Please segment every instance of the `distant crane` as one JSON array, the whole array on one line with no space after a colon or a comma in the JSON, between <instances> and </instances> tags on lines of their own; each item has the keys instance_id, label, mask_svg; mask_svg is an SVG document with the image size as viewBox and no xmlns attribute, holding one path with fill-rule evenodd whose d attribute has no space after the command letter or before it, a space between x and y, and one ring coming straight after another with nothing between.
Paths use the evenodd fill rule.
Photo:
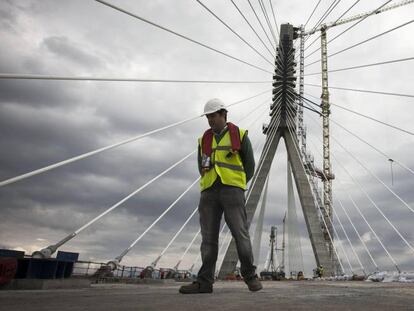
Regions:
<instances>
[{"instance_id":1,"label":"distant crane","mask_svg":"<svg viewBox=\"0 0 414 311\"><path fill-rule=\"evenodd\" d=\"M283 258L284 256L284 248L281 249L277 248L277 226L271 226L269 249L269 254L265 264L264 270L260 274L261 277L267 279L280 280L285 277L284 266L284 258L282 261L282 265L277 265L277 259L275 251L283 251Z\"/></svg>"}]
</instances>

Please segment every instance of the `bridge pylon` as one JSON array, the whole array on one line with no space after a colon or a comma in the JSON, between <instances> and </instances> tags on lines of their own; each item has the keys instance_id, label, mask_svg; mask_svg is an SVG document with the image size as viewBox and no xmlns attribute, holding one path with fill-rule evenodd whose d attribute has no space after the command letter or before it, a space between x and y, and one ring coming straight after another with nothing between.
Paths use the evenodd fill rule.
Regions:
<instances>
[{"instance_id":1,"label":"bridge pylon","mask_svg":"<svg viewBox=\"0 0 414 311\"><path fill-rule=\"evenodd\" d=\"M298 29L289 24L282 24L280 28L280 38L275 61L276 66L273 85L273 102L270 108L271 121L268 126L263 127L263 131L267 136L265 144L248 192L246 196L246 210L249 227L255 213L259 200L273 161L280 139L284 140L288 156L304 216L310 240L317 265L323 265L326 275L336 275L336 260L331 255L332 241L327 243L325 236L327 229L321 219L321 212L314 198L312 189L307 176L304 161L305 156L301 150L297 133L297 96L295 90L296 77L293 41L298 37ZM236 244L233 238L225 254L218 278L223 279L235 270L238 259Z\"/></svg>"}]
</instances>

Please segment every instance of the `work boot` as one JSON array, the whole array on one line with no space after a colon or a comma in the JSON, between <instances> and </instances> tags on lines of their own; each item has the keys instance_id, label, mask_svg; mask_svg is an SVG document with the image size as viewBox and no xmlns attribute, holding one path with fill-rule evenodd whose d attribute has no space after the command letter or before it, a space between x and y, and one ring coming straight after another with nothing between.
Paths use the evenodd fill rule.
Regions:
<instances>
[{"instance_id":1,"label":"work boot","mask_svg":"<svg viewBox=\"0 0 414 311\"><path fill-rule=\"evenodd\" d=\"M203 284L196 281L191 284L187 285L184 285L180 287L179 292L183 294L188 294L207 293L212 293L213 291L213 286L210 284Z\"/></svg>"},{"instance_id":2,"label":"work boot","mask_svg":"<svg viewBox=\"0 0 414 311\"><path fill-rule=\"evenodd\" d=\"M262 289L262 285L257 276L258 275L255 275L249 278L245 278L244 280L248 287L250 291L254 291L252 292L258 291Z\"/></svg>"}]
</instances>

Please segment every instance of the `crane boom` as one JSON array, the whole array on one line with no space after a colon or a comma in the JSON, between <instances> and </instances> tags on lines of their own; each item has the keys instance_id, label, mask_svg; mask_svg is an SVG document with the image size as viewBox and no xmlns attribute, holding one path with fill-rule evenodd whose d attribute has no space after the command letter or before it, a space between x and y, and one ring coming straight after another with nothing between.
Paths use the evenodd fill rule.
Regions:
<instances>
[{"instance_id":1,"label":"crane boom","mask_svg":"<svg viewBox=\"0 0 414 311\"><path fill-rule=\"evenodd\" d=\"M384 7L380 9L371 10L371 11L355 15L354 16L338 20L338 21L328 23L321 25L316 28L306 32L302 33L301 36L305 36L313 34L316 32L321 30L322 26L326 26L326 29L336 26L351 22L357 20L361 19L370 15L378 14L387 11L404 6L410 4L414 2L414 0L405 0L395 4Z\"/></svg>"}]
</instances>

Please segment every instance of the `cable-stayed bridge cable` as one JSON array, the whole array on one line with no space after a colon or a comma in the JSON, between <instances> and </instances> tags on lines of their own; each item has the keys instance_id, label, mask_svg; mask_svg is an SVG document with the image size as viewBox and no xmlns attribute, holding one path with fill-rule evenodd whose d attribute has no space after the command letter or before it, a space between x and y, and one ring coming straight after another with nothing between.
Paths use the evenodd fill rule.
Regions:
<instances>
[{"instance_id":1,"label":"cable-stayed bridge cable","mask_svg":"<svg viewBox=\"0 0 414 311\"><path fill-rule=\"evenodd\" d=\"M346 271L345 270L341 261L338 253L333 241L333 239L330 233L326 222L323 214L321 210L321 207L319 207L319 211L320 211L322 216L321 218L323 222L326 229L326 231L333 247L333 249L338 259L338 263L340 264L342 271ZM301 154L297 145L297 142L294 138L293 140L293 144L296 150L299 155ZM287 128L292 136L292 137L296 137L295 136L289 126ZM302 162L303 161L300 161L302 168L303 166L304 171L306 171L306 170ZM294 121L289 121L293 124L291 125L294 126Z\"/></svg>"},{"instance_id":2,"label":"cable-stayed bridge cable","mask_svg":"<svg viewBox=\"0 0 414 311\"><path fill-rule=\"evenodd\" d=\"M344 13L340 15L334 23L335 23L339 20L347 13L358 3L361 1L359 0L358 0L354 2ZM318 41L319 38L320 40L321 35L319 35L314 41L307 46L304 50L305 51L317 41ZM305 59L307 57L306 55Z\"/></svg>"},{"instance_id":3,"label":"cable-stayed bridge cable","mask_svg":"<svg viewBox=\"0 0 414 311\"><path fill-rule=\"evenodd\" d=\"M257 37L261 42L268 52L271 54L272 58L275 58L274 52L272 52L264 42L257 32L250 23L246 17L242 12L234 1L235 0L230 0L240 14L249 26L253 32L254 32Z\"/></svg>"},{"instance_id":4,"label":"cable-stayed bridge cable","mask_svg":"<svg viewBox=\"0 0 414 311\"><path fill-rule=\"evenodd\" d=\"M360 240L368 254L376 269L377 270L379 270L378 266L373 257L366 244L363 240L361 236L355 226L345 209L342 204L341 200L338 198L337 200L339 201L340 205L344 211L348 219L358 236ZM316 145L310 137L307 137L307 141L311 143L317 151L319 155L323 157L322 153L321 153ZM337 179L336 180L341 184L341 181ZM336 159L335 155L334 158Z\"/></svg>"},{"instance_id":5,"label":"cable-stayed bridge cable","mask_svg":"<svg viewBox=\"0 0 414 311\"><path fill-rule=\"evenodd\" d=\"M350 239L338 215L335 210L336 209L332 209L334 217L337 219L344 234L359 264L364 274L365 276L366 274L365 269Z\"/></svg>"},{"instance_id":6,"label":"cable-stayed bridge cable","mask_svg":"<svg viewBox=\"0 0 414 311\"><path fill-rule=\"evenodd\" d=\"M353 199L351 195L348 194L349 197L352 203L357 210L360 215L373 233L377 240L380 244L386 253L393 263L399 273L401 272L401 271L396 261L393 257L385 247L383 243L375 231L369 223L366 218L362 213L360 209Z\"/></svg>"},{"instance_id":7,"label":"cable-stayed bridge cable","mask_svg":"<svg viewBox=\"0 0 414 311\"><path fill-rule=\"evenodd\" d=\"M367 192L360 182L353 177L348 172L342 164L341 166L348 174L354 182L376 209L383 217L387 222L394 230L397 234L410 249L414 253L414 247L409 243L395 226L383 212L378 206ZM387 186L374 174L369 170L351 153L332 135L331 136L334 141L355 160L365 169L373 176L385 186L388 190L402 202L413 212L412 208L393 191ZM317 123L312 117L311 119L316 123Z\"/></svg>"},{"instance_id":8,"label":"cable-stayed bridge cable","mask_svg":"<svg viewBox=\"0 0 414 311\"><path fill-rule=\"evenodd\" d=\"M292 174L291 166L289 160L287 162L287 181L288 203L287 213L285 215L285 222L287 227L288 235L288 247L289 269L290 273L295 272L304 271L303 260L302 246L300 240L300 234L298 228L299 228L296 210L296 206L294 193L293 189Z\"/></svg>"},{"instance_id":9,"label":"cable-stayed bridge cable","mask_svg":"<svg viewBox=\"0 0 414 311\"><path fill-rule=\"evenodd\" d=\"M354 270L351 264L348 256L339 237L339 235L329 214L326 214L331 224L335 234L337 237L337 241L339 241L339 243L344 253L346 258L352 274L353 274L353 270ZM343 226L341 221L340 220L338 216L337 218L339 223L349 243L361 266L362 270L365 275L365 271L363 266L359 259L359 258L355 251ZM313 171L313 174L317 175L315 169L313 165L310 165L310 167ZM328 180L327 176L325 174L323 170L322 173L325 179ZM288 112L291 118L290 123L292 123L292 115ZM331 210L335 213L333 214L336 215L336 214L334 209ZM333 207L333 202L330 202L332 205ZM328 200L330 200L329 197L328 195Z\"/></svg>"},{"instance_id":10,"label":"cable-stayed bridge cable","mask_svg":"<svg viewBox=\"0 0 414 311\"><path fill-rule=\"evenodd\" d=\"M332 137L339 145L345 151L355 160L366 170L378 181L388 190L401 202L412 212L414 213L414 210L399 196L390 188L377 176L370 170L354 155L347 149L332 135L331 134ZM333 122L338 125L340 125L336 122ZM341 126L341 128L345 129L345 128ZM379 150L375 148L377 152ZM347 131L350 133L348 130Z\"/></svg>"},{"instance_id":11,"label":"cable-stayed bridge cable","mask_svg":"<svg viewBox=\"0 0 414 311\"><path fill-rule=\"evenodd\" d=\"M335 235L337 239L335 240L339 242L337 242L340 246L345 256L349 266L351 272L353 275L354 271L353 273L354 270L351 263L350 262L348 255L346 252L340 239L331 217L330 217L328 213L326 213L326 215L328 219L331 224ZM290 126L294 127L294 121L292 121L292 116L290 112L288 110L289 117L287 120L290 125ZM322 212L322 208L320 205L319 208L321 212L322 217L324 217L324 215ZM309 166L313 169L313 173L316 174L315 170L314 170L313 166ZM329 230L327 227L327 231L329 232ZM290 110L289 106L288 109L289 110ZM297 151L299 152L298 148ZM309 169L308 172L310 173Z\"/></svg>"},{"instance_id":12,"label":"cable-stayed bridge cable","mask_svg":"<svg viewBox=\"0 0 414 311\"><path fill-rule=\"evenodd\" d=\"M321 35L320 35L312 41L305 49L304 47L304 51L305 51L320 39ZM297 51L297 55L299 52L301 51Z\"/></svg>"},{"instance_id":13,"label":"cable-stayed bridge cable","mask_svg":"<svg viewBox=\"0 0 414 311\"><path fill-rule=\"evenodd\" d=\"M378 265L377 264L368 248L366 244L363 240L358 230L357 230L348 213L344 207L340 199L337 199L339 203L340 206L344 212L347 218L357 235L368 255L373 263L376 270L379 271Z\"/></svg>"},{"instance_id":14,"label":"cable-stayed bridge cable","mask_svg":"<svg viewBox=\"0 0 414 311\"><path fill-rule=\"evenodd\" d=\"M251 0L247 0L249 4L249 5L253 12L262 29L266 36L272 48L272 50L276 50L276 49L269 37L268 34L265 29L256 12L253 6L250 1Z\"/></svg>"},{"instance_id":15,"label":"cable-stayed bridge cable","mask_svg":"<svg viewBox=\"0 0 414 311\"><path fill-rule=\"evenodd\" d=\"M414 213L414 209L397 194L389 187L375 174L365 165L352 153L346 148L332 135L331 136L338 145L348 154L357 162L372 176L379 182L390 192L405 206L413 213ZM406 243L412 250L414 253L414 248L404 239ZM392 224L389 221L390 225Z\"/></svg>"},{"instance_id":16,"label":"cable-stayed bridge cable","mask_svg":"<svg viewBox=\"0 0 414 311\"><path fill-rule=\"evenodd\" d=\"M331 121L338 126L356 138L369 146L380 154L382 155L388 160L392 159L392 160L403 168L410 172L410 173L414 175L414 171L408 167L404 164L397 160L395 158L388 155L382 151L365 140L359 136L343 126L332 118L330 118Z\"/></svg>"},{"instance_id":17,"label":"cable-stayed bridge cable","mask_svg":"<svg viewBox=\"0 0 414 311\"><path fill-rule=\"evenodd\" d=\"M146 228L138 237L138 238L133 241L128 248L123 251L116 259L119 263L125 255L142 239L151 228L157 224L159 220L161 220L164 216L166 214L177 204L186 193L190 191L193 186L200 180L200 177L199 177L193 181L176 199L176 200L167 207L162 214L155 219L151 224L151 225ZM192 156L193 152L194 154L196 150L191 153Z\"/></svg>"},{"instance_id":18,"label":"cable-stayed bridge cable","mask_svg":"<svg viewBox=\"0 0 414 311\"><path fill-rule=\"evenodd\" d=\"M51 170L68 164L73 162L78 161L102 152L107 150L112 149L130 142L138 140L164 130L177 126L202 117L202 115L198 115L200 116L193 117L162 127L128 139L112 145L97 149L63 161L32 171L0 182L0 187L34 176Z\"/></svg>"},{"instance_id":19,"label":"cable-stayed bridge cable","mask_svg":"<svg viewBox=\"0 0 414 311\"><path fill-rule=\"evenodd\" d=\"M409 131L396 126L385 122L374 118L357 112L339 105L332 103L330 103L330 105L338 107L347 111L353 113L357 115L371 120L381 124L400 131L411 135L414 135L414 132ZM320 107L321 106L312 101L302 96L298 95L298 96L302 97L306 101L316 106ZM322 115L322 114L318 112L318 113ZM311 94L306 94L309 95Z\"/></svg>"},{"instance_id":20,"label":"cable-stayed bridge cable","mask_svg":"<svg viewBox=\"0 0 414 311\"><path fill-rule=\"evenodd\" d=\"M272 62L270 61L264 56L255 48L248 42L242 37L231 27L226 23L216 14L210 9L200 0L195 0L205 9L218 20L228 29L247 45L261 57L268 63L272 66L274 66Z\"/></svg>"},{"instance_id":21,"label":"cable-stayed bridge cable","mask_svg":"<svg viewBox=\"0 0 414 311\"><path fill-rule=\"evenodd\" d=\"M252 178L251 184L248 190L246 197L246 201L248 201L250 197L253 187L257 180L258 176L258 172L260 171L263 164L263 161L260 160L263 158L265 158L270 149L271 143L275 136L276 136L277 128L279 126L280 122L280 116L277 117L279 118L276 118L272 119L269 125L269 129L271 129L270 133L268 135L269 139L267 139L263 148L262 153L259 162L259 166L256 170L256 172Z\"/></svg>"},{"instance_id":22,"label":"cable-stayed bridge cable","mask_svg":"<svg viewBox=\"0 0 414 311\"><path fill-rule=\"evenodd\" d=\"M334 251L338 259L338 261L341 267L342 271L345 271L340 259L339 255L333 241L333 239L328 228L321 206L320 207L318 203L317 205L319 208L320 213L322 217L321 218L324 224L327 231L326 231L332 244L333 248ZM294 117L292 116L290 111L291 109L288 105L287 107L287 114L288 118L286 119L288 122L290 126L287 126L287 128L292 136L292 137L296 137L291 129L295 127ZM294 139L293 140L293 144L296 150L299 155L301 154L297 145L298 142ZM307 171L302 162L303 161L300 161L302 167L303 167L304 171ZM331 220L332 226L333 224ZM308 181L309 183L309 178Z\"/></svg>"},{"instance_id":23,"label":"cable-stayed bridge cable","mask_svg":"<svg viewBox=\"0 0 414 311\"><path fill-rule=\"evenodd\" d=\"M150 265L155 268L158 262L169 248L183 230L188 223L192 218L198 210L198 206L197 206L186 220L167 245L162 251L155 261Z\"/></svg>"},{"instance_id":24,"label":"cable-stayed bridge cable","mask_svg":"<svg viewBox=\"0 0 414 311\"><path fill-rule=\"evenodd\" d=\"M270 23L270 20L263 2L263 0L258 0L258 2L262 12L271 34L274 40L275 44L276 46L277 44L277 39L275 34Z\"/></svg>"},{"instance_id":25,"label":"cable-stayed bridge cable","mask_svg":"<svg viewBox=\"0 0 414 311\"><path fill-rule=\"evenodd\" d=\"M168 32L184 39L215 52L232 59L267 73L273 73L265 69L257 66L241 59L228 54L217 49L211 47L207 45L189 37L178 33L172 30L160 25L150 21L133 13L123 9L119 7L102 0L95 0L95 1L107 6L118 11L140 20L153 26Z\"/></svg>"},{"instance_id":26,"label":"cable-stayed bridge cable","mask_svg":"<svg viewBox=\"0 0 414 311\"><path fill-rule=\"evenodd\" d=\"M185 255L188 251L192 244L195 240L197 236L200 232L200 230L193 238L192 242L190 244L187 248L185 252L182 256L180 260L178 262L176 266L176 269L178 269L178 267L181 262L181 261ZM191 271L198 262L200 258L200 256L197 256L196 260L191 266L189 271ZM224 223L221 230L219 234L221 236L222 233L226 225L225 223ZM253 123L257 121L257 118L252 122ZM255 110L261 106L260 104L259 106L254 109ZM245 116L245 117L239 120L240 121L248 116Z\"/></svg>"},{"instance_id":27,"label":"cable-stayed bridge cable","mask_svg":"<svg viewBox=\"0 0 414 311\"><path fill-rule=\"evenodd\" d=\"M322 0L319 0L315 6L312 12L308 18L304 25L304 27L306 27L309 21L318 7L321 1Z\"/></svg>"},{"instance_id":28,"label":"cable-stayed bridge cable","mask_svg":"<svg viewBox=\"0 0 414 311\"><path fill-rule=\"evenodd\" d=\"M79 81L96 81L119 82L137 82L160 83L186 83L209 84L252 84L271 83L271 80L267 81L248 81L226 80L201 80L179 79L156 79L134 78L107 77L83 76L68 76L46 75L24 74L0 73L0 79L16 79L39 80L56 80Z\"/></svg>"},{"instance_id":29,"label":"cable-stayed bridge cable","mask_svg":"<svg viewBox=\"0 0 414 311\"><path fill-rule=\"evenodd\" d=\"M321 116L322 116L322 114L321 112L316 110L311 107L303 105L299 103L297 103L298 106L303 107L303 108L313 112ZM295 98L299 97L303 99L307 100L306 98L295 92L294 94L291 90L287 90L288 93L290 93L291 97ZM320 105L316 104L312 102L315 105L319 107L317 108L321 108Z\"/></svg>"},{"instance_id":30,"label":"cable-stayed bridge cable","mask_svg":"<svg viewBox=\"0 0 414 311\"><path fill-rule=\"evenodd\" d=\"M339 37L346 33L346 32L350 30L369 17L373 15L387 4L393 0L388 0L388 1L384 3L370 14L369 14L358 20L353 24L347 28L339 34L334 37L335 38L330 39L327 43L328 44L335 40ZM320 50L321 49L319 46L319 48L315 50L305 57L305 59ZM335 24L342 16L341 17L337 19L334 23ZM352 8L356 3L351 7Z\"/></svg>"},{"instance_id":31,"label":"cable-stayed bridge cable","mask_svg":"<svg viewBox=\"0 0 414 311\"><path fill-rule=\"evenodd\" d=\"M343 71L356 69L369 67L382 65L387 64L402 62L414 60L414 57L407 57L409 58L404 58L400 59L385 61L375 63L360 65L350 67L335 69L326 71L329 73L338 72ZM304 76L319 75L322 73L320 72L316 72L314 73L304 74Z\"/></svg>"},{"instance_id":32,"label":"cable-stayed bridge cable","mask_svg":"<svg viewBox=\"0 0 414 311\"><path fill-rule=\"evenodd\" d=\"M175 266L174 267L175 270L178 270L179 266L186 255L191 248L198 236L200 235L201 229L199 229L194 236L181 256L179 260Z\"/></svg>"},{"instance_id":33,"label":"cable-stayed bridge cable","mask_svg":"<svg viewBox=\"0 0 414 311\"><path fill-rule=\"evenodd\" d=\"M198 177L184 192L180 194L174 202L170 204L164 212L155 220L153 222L133 243L118 256L115 260L119 263L126 254L146 235L150 229L154 226L174 207L188 191L190 191L193 186L199 181L201 177ZM178 231L166 247L152 264L153 267L155 267L158 261L174 241L184 228L185 226L193 216L197 210L197 207ZM248 117L251 112L248 113L238 121L240 121ZM252 110L254 111L256 110L261 106L259 105ZM194 150L190 155L194 154L198 150ZM128 196L128 198L130 197L132 196ZM126 200L122 201L125 202Z\"/></svg>"},{"instance_id":34,"label":"cable-stayed bridge cable","mask_svg":"<svg viewBox=\"0 0 414 311\"><path fill-rule=\"evenodd\" d=\"M338 126L359 140L366 144L379 153L384 156L387 160L391 160L399 165L414 175L414 171L399 161L392 158L379 149L360 137L337 122L334 119L330 118L331 121ZM376 120L374 120L383 124L384 124L383 122ZM388 124L385 124L389 126L393 127L395 127ZM405 132L407 131L400 129L401 130ZM331 105L335 105L333 104L331 103ZM367 117L371 119L373 118ZM305 99L308 101L310 100ZM339 106L342 108L344 107Z\"/></svg>"},{"instance_id":35,"label":"cable-stayed bridge cable","mask_svg":"<svg viewBox=\"0 0 414 311\"><path fill-rule=\"evenodd\" d=\"M329 15L335 8L339 3L342 0L333 0L333 1L326 11L325 12L312 29L311 31L312 33L315 32L316 28L320 25L322 24L322 23ZM308 36L305 40L305 42L310 37Z\"/></svg>"},{"instance_id":36,"label":"cable-stayed bridge cable","mask_svg":"<svg viewBox=\"0 0 414 311\"><path fill-rule=\"evenodd\" d=\"M197 151L196 149L180 160L155 177L145 184L130 194L114 205L109 208L104 212L99 215L87 223L77 230L68 235L64 238L55 244L50 245L46 248L39 251L34 252L34 256L48 257L52 254L61 246L72 239L76 236L82 231L107 214L113 210L118 207L130 198L164 175L175 167L181 163ZM119 262L122 258L136 243L142 236L128 248L119 256L115 259ZM195 183L200 177L186 190L188 191ZM243 102L239 101L234 103L227 106L233 105ZM247 114L244 118L248 116Z\"/></svg>"},{"instance_id":37,"label":"cable-stayed bridge cable","mask_svg":"<svg viewBox=\"0 0 414 311\"><path fill-rule=\"evenodd\" d=\"M102 213L97 216L75 231L68 235L64 238L55 244L51 245L46 248L52 254L61 246L72 239L85 229L101 218L115 209L132 197L144 189L152 183L164 175L194 154L196 150L195 150L190 153L165 170L137 189L109 208Z\"/></svg>"},{"instance_id":38,"label":"cable-stayed bridge cable","mask_svg":"<svg viewBox=\"0 0 414 311\"><path fill-rule=\"evenodd\" d=\"M117 147L146 137L151 135L177 126L197 119L205 115L202 114L185 119L165 126L145 133L125 140L111 145L88 152L53 164L30 172L8 179L0 182L0 187L34 176L71 163L77 161L84 159L107 150L112 149ZM270 91L268 90L262 92L252 96L235 102L226 106L227 108L241 103L262 95Z\"/></svg>"},{"instance_id":39,"label":"cable-stayed bridge cable","mask_svg":"<svg viewBox=\"0 0 414 311\"><path fill-rule=\"evenodd\" d=\"M414 19L400 25L386 31L357 43L350 46L334 53L330 54L327 56L328 58L339 54L344 52L361 45L375 39L380 37L391 32L406 26L414 22ZM313 62L306 65L304 66L307 67L317 63L321 61L321 59L318 60Z\"/></svg>"},{"instance_id":40,"label":"cable-stayed bridge cable","mask_svg":"<svg viewBox=\"0 0 414 311\"><path fill-rule=\"evenodd\" d=\"M249 128L251 126L256 122L262 117L263 117L263 115L261 110L259 115L258 113L258 116L252 121L247 125L246 124L246 128ZM257 106L257 109L255 109L251 112L253 112L259 109L260 108L264 108L264 109L263 113L265 111L267 111L268 107L262 105L268 101L266 99L266 101L262 103L263 104Z\"/></svg>"},{"instance_id":41,"label":"cable-stayed bridge cable","mask_svg":"<svg viewBox=\"0 0 414 311\"><path fill-rule=\"evenodd\" d=\"M267 176L263 189L263 190L260 195L260 199L258 202L258 207L260 204L260 209L258 210L258 214L256 223L254 233L252 244L252 251L255 265L258 266L260 261L260 253L261 241L263 229L263 223L266 206L267 196L268 190L269 176ZM250 231L252 228L252 226L250 226Z\"/></svg>"},{"instance_id":42,"label":"cable-stayed bridge cable","mask_svg":"<svg viewBox=\"0 0 414 311\"><path fill-rule=\"evenodd\" d=\"M374 118L357 112L339 105L331 103L332 106L335 106L357 115L371 120L381 124L392 128L408 134L413 135L414 135L414 132L409 131L396 126L382 121ZM304 98L305 100L314 104L316 105L318 105L313 102L305 98Z\"/></svg>"},{"instance_id":43,"label":"cable-stayed bridge cable","mask_svg":"<svg viewBox=\"0 0 414 311\"><path fill-rule=\"evenodd\" d=\"M269 127L271 130L269 133L268 137L272 137L267 140L266 140L262 151L261 158L266 157L267 154L270 148L271 142L275 136L277 131L277 128L280 122L280 116L277 118L272 119L269 125ZM255 173L250 183L250 186L247 192L246 196L246 200L247 202L249 198L251 193L251 190L256 182L258 176L257 172L259 172L263 164L261 160L259 160L259 166L255 171ZM277 126L274 125L277 123Z\"/></svg>"},{"instance_id":44,"label":"cable-stayed bridge cable","mask_svg":"<svg viewBox=\"0 0 414 311\"><path fill-rule=\"evenodd\" d=\"M352 197L348 192L347 194L352 203L359 213L360 215L373 233L379 243L386 253L389 258L392 262L396 268L399 273L400 269L396 261L385 246L377 234L368 221L362 213L358 206L354 201ZM333 157L333 158L337 163L346 173L351 179L354 183L356 185L360 188L353 177L345 167L336 157L334 153L330 153ZM317 140L321 143L323 142L319 139ZM310 119L317 123L313 118ZM367 196L365 192L363 193ZM309 141L311 141L310 138Z\"/></svg>"},{"instance_id":45,"label":"cable-stayed bridge cable","mask_svg":"<svg viewBox=\"0 0 414 311\"><path fill-rule=\"evenodd\" d=\"M397 8L413 3L414 3L414 0L403 0L401 1L382 8L380 9L375 9L368 12L363 13L359 14L346 18L337 20L334 22L329 22L324 25L328 28L330 28L344 24L361 19L368 15L377 14L381 13ZM321 26L318 27L312 32L309 31L304 33L305 36L312 34L317 31L321 31Z\"/></svg>"},{"instance_id":46,"label":"cable-stayed bridge cable","mask_svg":"<svg viewBox=\"0 0 414 311\"><path fill-rule=\"evenodd\" d=\"M272 0L269 0L270 5L274 21L278 37L279 38L280 36L279 29L276 19L276 17L274 9L272 2Z\"/></svg>"},{"instance_id":47,"label":"cable-stayed bridge cable","mask_svg":"<svg viewBox=\"0 0 414 311\"><path fill-rule=\"evenodd\" d=\"M392 128L408 134L413 135L414 135L414 132L409 131L396 126L379 120L369 116L365 115L362 114L352 110L339 105L335 104L332 103L331 105L335 106L352 113L357 115L371 120L381 124Z\"/></svg>"}]
</instances>

